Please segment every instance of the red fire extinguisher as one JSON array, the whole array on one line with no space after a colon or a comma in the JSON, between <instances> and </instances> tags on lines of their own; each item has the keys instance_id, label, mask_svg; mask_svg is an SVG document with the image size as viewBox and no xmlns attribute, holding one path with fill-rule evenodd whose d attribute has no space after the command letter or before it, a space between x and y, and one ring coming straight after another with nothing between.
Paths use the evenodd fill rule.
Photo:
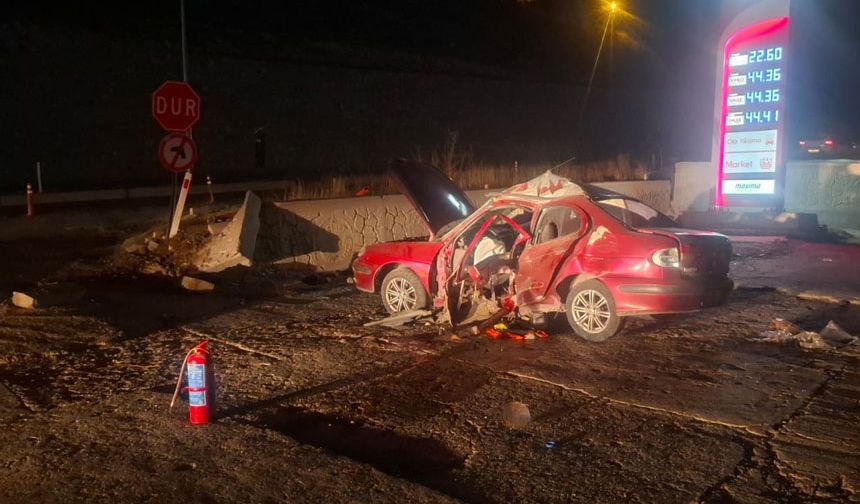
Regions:
<instances>
[{"instance_id":1,"label":"red fire extinguisher","mask_svg":"<svg viewBox=\"0 0 860 504\"><path fill-rule=\"evenodd\" d=\"M194 424L208 424L210 417L210 409L213 405L214 399L214 375L209 357L210 353L207 347L208 341L204 340L190 350L184 359L171 405L172 408L180 389L184 371L187 378L187 386L189 409L189 423Z\"/></svg>"}]
</instances>

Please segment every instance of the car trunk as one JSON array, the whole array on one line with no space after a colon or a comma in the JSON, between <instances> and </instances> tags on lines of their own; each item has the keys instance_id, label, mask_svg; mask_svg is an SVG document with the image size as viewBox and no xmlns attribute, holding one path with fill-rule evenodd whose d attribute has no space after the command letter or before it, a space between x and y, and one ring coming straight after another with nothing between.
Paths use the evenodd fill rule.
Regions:
<instances>
[{"instance_id":1,"label":"car trunk","mask_svg":"<svg viewBox=\"0 0 860 504\"><path fill-rule=\"evenodd\" d=\"M650 229L641 229L640 231L663 235L673 238L680 243L680 252L682 270L686 276L702 277L723 277L728 274L732 251L731 243L727 237L718 233L677 228L652 228Z\"/></svg>"}]
</instances>

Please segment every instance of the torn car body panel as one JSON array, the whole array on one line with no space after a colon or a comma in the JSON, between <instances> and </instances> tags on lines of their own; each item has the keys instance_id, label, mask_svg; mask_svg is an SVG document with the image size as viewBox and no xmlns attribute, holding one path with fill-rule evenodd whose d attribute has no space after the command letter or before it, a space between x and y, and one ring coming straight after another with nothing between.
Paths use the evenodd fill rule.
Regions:
<instances>
[{"instance_id":1,"label":"torn car body panel","mask_svg":"<svg viewBox=\"0 0 860 504\"><path fill-rule=\"evenodd\" d=\"M368 246L357 258L354 267L357 287L373 292L379 273L395 264L414 270L434 307L443 310L454 326L489 316L502 306L515 307L521 316L529 317L544 313L568 311L571 294L597 281L611 302L607 304L617 316L692 311L724 298L733 285L727 276L732 247L725 235L680 229L674 221L637 200L593 186L580 186L548 172L530 181L492 195L484 205L463 217L464 207L451 189L447 177L437 192L411 187L410 202L435 207L418 209L433 234L426 242L398 242ZM424 183L438 176L416 174L427 167L399 165L401 175L407 170L412 178L401 177L400 183ZM455 222L441 222L451 217Z\"/></svg>"}]
</instances>

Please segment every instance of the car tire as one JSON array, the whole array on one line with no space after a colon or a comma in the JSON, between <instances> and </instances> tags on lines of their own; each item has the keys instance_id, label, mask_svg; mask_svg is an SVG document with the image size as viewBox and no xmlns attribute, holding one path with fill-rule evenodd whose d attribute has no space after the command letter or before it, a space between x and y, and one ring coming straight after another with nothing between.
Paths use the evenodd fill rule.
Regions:
<instances>
[{"instance_id":1,"label":"car tire","mask_svg":"<svg viewBox=\"0 0 860 504\"><path fill-rule=\"evenodd\" d=\"M598 280L589 280L572 286L565 303L565 308L567 320L570 326L579 337L592 342L603 342L615 335L623 328L624 319L617 315L615 302L608 288Z\"/></svg>"},{"instance_id":2,"label":"car tire","mask_svg":"<svg viewBox=\"0 0 860 504\"><path fill-rule=\"evenodd\" d=\"M406 267L400 267L393 270L386 275L381 283L380 292L382 303L388 313L392 314L426 308L428 297L420 280L416 274Z\"/></svg>"}]
</instances>

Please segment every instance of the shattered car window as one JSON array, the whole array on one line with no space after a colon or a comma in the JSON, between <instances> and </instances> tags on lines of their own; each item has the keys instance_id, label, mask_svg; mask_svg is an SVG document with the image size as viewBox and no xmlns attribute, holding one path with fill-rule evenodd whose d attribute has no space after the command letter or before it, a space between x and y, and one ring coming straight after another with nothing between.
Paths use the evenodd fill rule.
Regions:
<instances>
[{"instance_id":1,"label":"shattered car window","mask_svg":"<svg viewBox=\"0 0 860 504\"><path fill-rule=\"evenodd\" d=\"M526 232L530 232L530 224L532 213L530 210L520 207L509 207L486 212L459 236L458 243L465 246L469 244L480 229L487 219L497 215L503 215L511 219L523 228ZM518 234L511 225L501 219L497 219L489 227L486 232L504 241L508 246L512 246Z\"/></svg>"},{"instance_id":2,"label":"shattered car window","mask_svg":"<svg viewBox=\"0 0 860 504\"><path fill-rule=\"evenodd\" d=\"M544 243L576 232L580 230L582 223L581 217L573 208L566 206L547 207L542 211L536 228L536 233L533 242L534 244Z\"/></svg>"},{"instance_id":3,"label":"shattered car window","mask_svg":"<svg viewBox=\"0 0 860 504\"><path fill-rule=\"evenodd\" d=\"M596 204L619 221L632 228L666 228L677 227L677 225L672 219L656 210L638 201L624 198L613 198L596 201Z\"/></svg>"}]
</instances>

